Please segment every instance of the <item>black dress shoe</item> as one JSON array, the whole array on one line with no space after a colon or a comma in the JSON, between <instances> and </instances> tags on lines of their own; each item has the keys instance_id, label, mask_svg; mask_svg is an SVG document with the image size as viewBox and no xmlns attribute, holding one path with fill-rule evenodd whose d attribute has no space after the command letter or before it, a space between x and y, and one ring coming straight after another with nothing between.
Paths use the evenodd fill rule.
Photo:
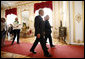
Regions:
<instances>
[{"instance_id":1,"label":"black dress shoe","mask_svg":"<svg viewBox=\"0 0 85 59\"><path fill-rule=\"evenodd\" d=\"M13 45L13 43L10 44Z\"/></svg>"},{"instance_id":2,"label":"black dress shoe","mask_svg":"<svg viewBox=\"0 0 85 59\"><path fill-rule=\"evenodd\" d=\"M52 45L51 48L56 46Z\"/></svg>"},{"instance_id":3,"label":"black dress shoe","mask_svg":"<svg viewBox=\"0 0 85 59\"><path fill-rule=\"evenodd\" d=\"M16 43L19 44L21 43Z\"/></svg>"},{"instance_id":4,"label":"black dress shoe","mask_svg":"<svg viewBox=\"0 0 85 59\"><path fill-rule=\"evenodd\" d=\"M46 57L53 57L49 54L47 55L43 55Z\"/></svg>"},{"instance_id":5,"label":"black dress shoe","mask_svg":"<svg viewBox=\"0 0 85 59\"><path fill-rule=\"evenodd\" d=\"M31 50L29 51L33 53L36 54L36 52Z\"/></svg>"}]
</instances>

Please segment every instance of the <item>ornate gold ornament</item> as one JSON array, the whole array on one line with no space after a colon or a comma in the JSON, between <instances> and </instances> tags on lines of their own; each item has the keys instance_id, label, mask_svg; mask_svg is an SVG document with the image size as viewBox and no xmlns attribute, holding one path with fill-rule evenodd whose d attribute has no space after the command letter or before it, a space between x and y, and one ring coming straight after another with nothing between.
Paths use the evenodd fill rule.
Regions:
<instances>
[{"instance_id":1,"label":"ornate gold ornament","mask_svg":"<svg viewBox=\"0 0 85 59\"><path fill-rule=\"evenodd\" d=\"M79 24L81 20L81 16L79 12L75 17L75 19Z\"/></svg>"}]
</instances>

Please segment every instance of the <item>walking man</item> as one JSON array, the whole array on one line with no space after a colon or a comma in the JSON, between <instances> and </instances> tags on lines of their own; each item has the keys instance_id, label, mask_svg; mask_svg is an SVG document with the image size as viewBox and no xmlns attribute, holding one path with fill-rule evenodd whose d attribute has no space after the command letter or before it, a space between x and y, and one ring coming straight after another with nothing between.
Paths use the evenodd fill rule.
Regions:
<instances>
[{"instance_id":1,"label":"walking man","mask_svg":"<svg viewBox=\"0 0 85 59\"><path fill-rule=\"evenodd\" d=\"M42 17L44 15L44 11L43 10L39 10L39 15L35 17L34 28L35 26L35 33L36 39L31 49L29 50L32 52L36 54L36 52L34 50L38 43L39 41L41 45L44 53L44 56L48 57L52 57L51 56L48 51L46 45L44 35L45 37L45 24Z\"/></svg>"}]
</instances>

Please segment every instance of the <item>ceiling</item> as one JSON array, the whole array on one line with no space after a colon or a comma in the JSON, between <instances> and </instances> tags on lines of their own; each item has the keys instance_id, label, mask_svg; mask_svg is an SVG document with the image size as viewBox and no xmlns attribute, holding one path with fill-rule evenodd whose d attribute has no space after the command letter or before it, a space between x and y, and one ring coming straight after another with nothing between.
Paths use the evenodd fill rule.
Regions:
<instances>
[{"instance_id":1,"label":"ceiling","mask_svg":"<svg viewBox=\"0 0 85 59\"><path fill-rule=\"evenodd\" d=\"M1 1L1 7L2 9L6 8L19 6L27 3L32 3L39 2L41 1Z\"/></svg>"}]
</instances>

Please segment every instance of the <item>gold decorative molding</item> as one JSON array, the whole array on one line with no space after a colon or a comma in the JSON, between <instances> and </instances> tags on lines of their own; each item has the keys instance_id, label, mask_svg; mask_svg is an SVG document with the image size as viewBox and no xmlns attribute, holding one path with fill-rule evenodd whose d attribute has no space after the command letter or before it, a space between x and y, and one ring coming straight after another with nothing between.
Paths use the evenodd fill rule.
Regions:
<instances>
[{"instance_id":1,"label":"gold decorative molding","mask_svg":"<svg viewBox=\"0 0 85 59\"><path fill-rule=\"evenodd\" d=\"M67 18L67 22L68 20L67 25L68 25L67 28L67 37L68 43L70 41L69 38L69 19L68 21L69 17L69 11L70 13L69 8L69 2L67 0L67 16L68 14Z\"/></svg>"},{"instance_id":2,"label":"gold decorative molding","mask_svg":"<svg viewBox=\"0 0 85 59\"><path fill-rule=\"evenodd\" d=\"M75 17L75 19L79 24L81 20L81 16L79 12Z\"/></svg>"},{"instance_id":3,"label":"gold decorative molding","mask_svg":"<svg viewBox=\"0 0 85 59\"><path fill-rule=\"evenodd\" d=\"M42 1L17 1L14 5L11 5L9 6L8 4L7 7L4 7L4 9L17 8L18 6L29 5L31 4L43 2ZM43 1L44 3L45 1ZM2 7L3 8L3 7Z\"/></svg>"},{"instance_id":4,"label":"gold decorative molding","mask_svg":"<svg viewBox=\"0 0 85 59\"><path fill-rule=\"evenodd\" d=\"M73 42L77 42L75 40L75 17L74 19L75 13L75 8L74 1L72 2L73 8Z\"/></svg>"},{"instance_id":5,"label":"gold decorative molding","mask_svg":"<svg viewBox=\"0 0 85 59\"><path fill-rule=\"evenodd\" d=\"M63 20L63 1L61 1L61 11L62 9L61 14L61 20Z\"/></svg>"},{"instance_id":6,"label":"gold decorative molding","mask_svg":"<svg viewBox=\"0 0 85 59\"><path fill-rule=\"evenodd\" d=\"M17 6L21 6L26 5L37 3L41 3L43 1L30 1L32 2L23 3L22 1L22 4L18 4L19 2L17 4ZM45 2L44 0L43 2Z\"/></svg>"},{"instance_id":7,"label":"gold decorative molding","mask_svg":"<svg viewBox=\"0 0 85 59\"><path fill-rule=\"evenodd\" d=\"M81 20L81 15L78 13L75 17L75 8L74 1L72 2L73 8L73 42L78 43L84 43L84 1L82 1L82 13L83 19L82 17L83 21L83 41L79 40L79 38L76 42L75 37L75 20L77 20L78 24Z\"/></svg>"},{"instance_id":8,"label":"gold decorative molding","mask_svg":"<svg viewBox=\"0 0 85 59\"><path fill-rule=\"evenodd\" d=\"M60 10L60 1L58 1L58 9ZM60 12L59 10L58 12L59 16L58 19L59 17L59 23L60 21Z\"/></svg>"},{"instance_id":9,"label":"gold decorative molding","mask_svg":"<svg viewBox=\"0 0 85 59\"><path fill-rule=\"evenodd\" d=\"M84 1L82 1L82 10L83 22L83 41L82 41L84 44Z\"/></svg>"}]
</instances>

